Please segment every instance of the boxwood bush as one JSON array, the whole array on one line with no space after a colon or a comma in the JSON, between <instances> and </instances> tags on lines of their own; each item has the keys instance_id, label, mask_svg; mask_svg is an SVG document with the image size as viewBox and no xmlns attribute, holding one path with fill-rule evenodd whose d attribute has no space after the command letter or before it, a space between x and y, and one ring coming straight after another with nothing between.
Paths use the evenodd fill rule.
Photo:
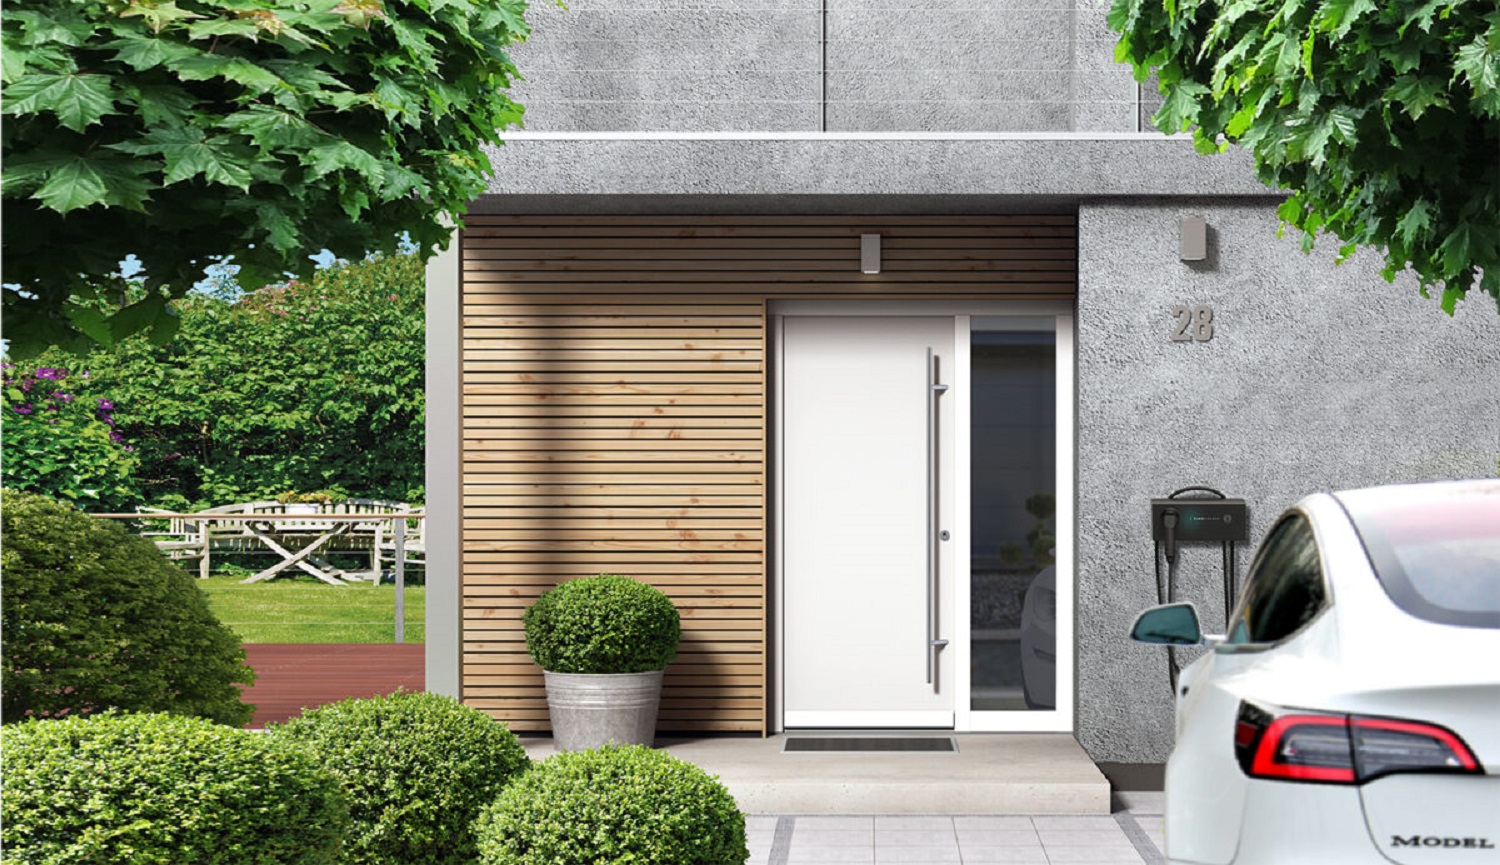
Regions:
<instances>
[{"instance_id":1,"label":"boxwood bush","mask_svg":"<svg viewBox=\"0 0 1500 865\"><path fill-rule=\"evenodd\" d=\"M268 725L269 737L305 745L339 779L349 801L352 824L344 849L346 863L420 863L434 865L472 862L477 852L471 825L481 808L493 800L507 781L531 765L516 737L501 723L450 698L432 694L398 693L383 697L347 700L309 710L285 723Z\"/></svg>"},{"instance_id":2,"label":"boxwood bush","mask_svg":"<svg viewBox=\"0 0 1500 865\"><path fill-rule=\"evenodd\" d=\"M742 865L749 857L743 816L727 790L716 779L690 763L642 746L609 745L597 750L561 753L540 763L509 785L476 822L481 865L574 865L597 862L670 863L674 865Z\"/></svg>"},{"instance_id":3,"label":"boxwood bush","mask_svg":"<svg viewBox=\"0 0 1500 865\"><path fill-rule=\"evenodd\" d=\"M74 507L37 495L6 489L0 496L0 568L5 576L0 618L4 649L0 659L4 721L96 712L108 708L199 716L235 726L250 722L253 707L242 702L238 686L255 680L237 636L217 620L193 578L162 555L149 540L129 534L119 524L91 518Z\"/></svg>"},{"instance_id":4,"label":"boxwood bush","mask_svg":"<svg viewBox=\"0 0 1500 865\"><path fill-rule=\"evenodd\" d=\"M680 616L670 599L658 589L622 576L604 574L568 581L542 594L523 614L527 646L532 658L547 671L566 673L637 673L664 669L676 655L680 637Z\"/></svg>"},{"instance_id":5,"label":"boxwood bush","mask_svg":"<svg viewBox=\"0 0 1500 865\"><path fill-rule=\"evenodd\" d=\"M349 816L338 781L307 752L252 732L172 714L104 714L10 724L0 731L0 801L5 819L0 834L4 865L125 865L131 863L201 865L321 865L336 861Z\"/></svg>"}]
</instances>

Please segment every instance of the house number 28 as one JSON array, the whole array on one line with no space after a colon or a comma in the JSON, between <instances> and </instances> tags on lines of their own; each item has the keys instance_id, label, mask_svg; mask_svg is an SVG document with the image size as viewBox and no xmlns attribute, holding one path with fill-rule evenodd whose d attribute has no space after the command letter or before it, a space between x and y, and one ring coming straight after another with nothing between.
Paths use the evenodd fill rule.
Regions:
<instances>
[{"instance_id":1,"label":"house number 28","mask_svg":"<svg viewBox=\"0 0 1500 865\"><path fill-rule=\"evenodd\" d=\"M1175 320L1171 333L1172 341L1181 342L1192 341L1205 342L1211 340L1214 334L1213 311L1211 307L1204 305L1189 306L1183 305L1174 305L1171 310Z\"/></svg>"}]
</instances>

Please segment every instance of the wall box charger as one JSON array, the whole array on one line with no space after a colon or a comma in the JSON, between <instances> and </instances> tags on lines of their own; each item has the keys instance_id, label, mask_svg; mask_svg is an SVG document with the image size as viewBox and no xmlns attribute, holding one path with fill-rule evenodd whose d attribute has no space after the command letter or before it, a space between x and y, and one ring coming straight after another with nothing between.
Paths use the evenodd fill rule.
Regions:
<instances>
[{"instance_id":1,"label":"wall box charger","mask_svg":"<svg viewBox=\"0 0 1500 865\"><path fill-rule=\"evenodd\" d=\"M1161 541L1166 539L1163 515L1168 508L1175 509L1179 516L1174 535L1177 542L1200 541L1224 541L1243 542L1248 540L1248 511L1244 499L1151 499L1152 540Z\"/></svg>"}]
</instances>

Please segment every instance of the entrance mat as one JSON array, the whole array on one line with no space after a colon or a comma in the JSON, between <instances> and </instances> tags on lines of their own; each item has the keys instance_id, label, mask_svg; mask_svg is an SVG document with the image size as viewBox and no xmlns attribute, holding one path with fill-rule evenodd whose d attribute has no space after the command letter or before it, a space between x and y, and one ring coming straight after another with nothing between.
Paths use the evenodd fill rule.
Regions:
<instances>
[{"instance_id":1,"label":"entrance mat","mask_svg":"<svg viewBox=\"0 0 1500 865\"><path fill-rule=\"evenodd\" d=\"M957 752L956 742L950 737L790 737L785 740L783 752Z\"/></svg>"}]
</instances>

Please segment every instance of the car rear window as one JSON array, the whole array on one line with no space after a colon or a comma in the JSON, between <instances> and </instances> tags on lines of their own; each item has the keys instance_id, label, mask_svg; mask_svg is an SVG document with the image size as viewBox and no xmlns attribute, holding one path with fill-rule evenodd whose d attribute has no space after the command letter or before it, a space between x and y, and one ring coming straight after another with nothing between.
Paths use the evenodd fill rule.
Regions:
<instances>
[{"instance_id":1,"label":"car rear window","mask_svg":"<svg viewBox=\"0 0 1500 865\"><path fill-rule=\"evenodd\" d=\"M1470 495L1441 500L1427 500L1379 505L1346 505L1365 546L1378 579L1393 601L1410 614L1433 622L1470 627L1500 628L1500 495Z\"/></svg>"}]
</instances>

